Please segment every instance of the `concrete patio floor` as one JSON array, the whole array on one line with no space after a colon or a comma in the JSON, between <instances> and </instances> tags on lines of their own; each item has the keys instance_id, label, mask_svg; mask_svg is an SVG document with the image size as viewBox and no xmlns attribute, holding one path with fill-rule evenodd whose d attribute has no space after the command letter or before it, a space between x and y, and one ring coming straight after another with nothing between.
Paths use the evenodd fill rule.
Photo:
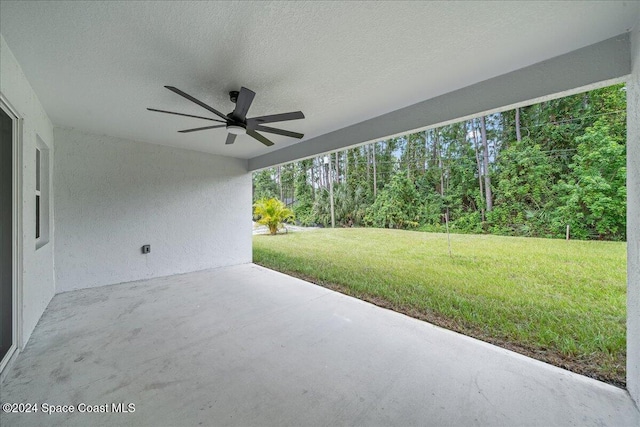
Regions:
<instances>
[{"instance_id":1,"label":"concrete patio floor","mask_svg":"<svg viewBox=\"0 0 640 427\"><path fill-rule=\"evenodd\" d=\"M134 403L134 413L78 413L66 414L0 414L1 426L30 425L96 426L101 425L174 426L220 425L259 426L355 425L436 426L506 425L575 426L639 426L640 415L626 391L567 371L252 264L248 264L156 279L56 294L38 324L25 351L16 360L0 391L0 401L64 405Z\"/></svg>"}]
</instances>

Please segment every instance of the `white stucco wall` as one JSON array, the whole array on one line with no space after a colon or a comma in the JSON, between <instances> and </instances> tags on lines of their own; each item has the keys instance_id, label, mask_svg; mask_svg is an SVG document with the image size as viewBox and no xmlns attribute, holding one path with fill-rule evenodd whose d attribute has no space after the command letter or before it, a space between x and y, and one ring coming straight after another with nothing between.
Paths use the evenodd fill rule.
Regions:
<instances>
[{"instance_id":1,"label":"white stucco wall","mask_svg":"<svg viewBox=\"0 0 640 427\"><path fill-rule=\"evenodd\" d=\"M22 283L22 324L21 347L26 344L41 315L54 294L54 252L55 234L52 228L49 243L36 250L35 235L35 158L36 142L38 135L53 153L53 126L46 113L3 37L0 34L0 91L23 120L22 145L22 219L23 226ZM53 213L54 199L50 199L51 207ZM53 218L49 218L52 225Z\"/></svg>"},{"instance_id":2,"label":"white stucco wall","mask_svg":"<svg viewBox=\"0 0 640 427\"><path fill-rule=\"evenodd\" d=\"M251 175L247 171L246 161L186 150L92 134L65 128L56 128L54 132L56 140L54 172L56 247L56 292L118 283L236 264L251 262ZM142 255L140 248L145 244L151 244L151 254Z\"/></svg>"},{"instance_id":3,"label":"white stucco wall","mask_svg":"<svg viewBox=\"0 0 640 427\"><path fill-rule=\"evenodd\" d=\"M627 240L628 256L627 261L628 277L627 300L627 388L640 408L640 21L633 35L632 42L632 75L628 81L627 116L627 192L628 196L627 213Z\"/></svg>"}]
</instances>

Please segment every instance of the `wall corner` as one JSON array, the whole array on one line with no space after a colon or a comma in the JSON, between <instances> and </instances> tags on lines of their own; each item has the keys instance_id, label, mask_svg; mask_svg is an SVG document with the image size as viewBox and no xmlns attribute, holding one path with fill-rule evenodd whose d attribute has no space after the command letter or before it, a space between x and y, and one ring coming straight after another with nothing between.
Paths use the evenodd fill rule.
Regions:
<instances>
[{"instance_id":1,"label":"wall corner","mask_svg":"<svg viewBox=\"0 0 640 427\"><path fill-rule=\"evenodd\" d=\"M640 407L640 18L632 34L631 47L632 72L627 84L627 252L627 389L637 406Z\"/></svg>"}]
</instances>

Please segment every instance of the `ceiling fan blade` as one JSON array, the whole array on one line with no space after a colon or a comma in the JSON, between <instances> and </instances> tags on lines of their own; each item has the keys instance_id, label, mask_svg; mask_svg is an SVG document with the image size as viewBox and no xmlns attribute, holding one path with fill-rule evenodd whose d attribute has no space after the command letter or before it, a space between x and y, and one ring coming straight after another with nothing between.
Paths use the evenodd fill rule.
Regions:
<instances>
[{"instance_id":1,"label":"ceiling fan blade","mask_svg":"<svg viewBox=\"0 0 640 427\"><path fill-rule=\"evenodd\" d=\"M172 86L165 86L166 88L183 97L212 112L222 118L226 121L228 119L227 116L195 98L188 94Z\"/></svg>"},{"instance_id":2,"label":"ceiling fan blade","mask_svg":"<svg viewBox=\"0 0 640 427\"><path fill-rule=\"evenodd\" d=\"M271 133L281 135L295 138L299 139L303 138L304 134L299 133L280 129L265 126L257 125L253 130Z\"/></svg>"},{"instance_id":3,"label":"ceiling fan blade","mask_svg":"<svg viewBox=\"0 0 640 427\"><path fill-rule=\"evenodd\" d=\"M285 121L301 119L305 118L304 114L300 111L296 111L298 112L293 112L271 115L262 116L251 118L247 120L247 125L255 126L264 123L278 122Z\"/></svg>"},{"instance_id":4,"label":"ceiling fan blade","mask_svg":"<svg viewBox=\"0 0 640 427\"><path fill-rule=\"evenodd\" d=\"M254 92L242 86L236 102L236 106L232 114L232 115L236 120L244 122L250 106L255 96Z\"/></svg>"},{"instance_id":5,"label":"ceiling fan blade","mask_svg":"<svg viewBox=\"0 0 640 427\"><path fill-rule=\"evenodd\" d=\"M253 130L247 129L247 134L251 136L255 139L267 146L271 146L275 144L262 135Z\"/></svg>"},{"instance_id":6,"label":"ceiling fan blade","mask_svg":"<svg viewBox=\"0 0 640 427\"><path fill-rule=\"evenodd\" d=\"M219 128L226 127L226 125L222 124L224 125L216 125L204 127L195 128L191 129L181 130L177 132L181 133L188 133L192 132L205 130Z\"/></svg>"},{"instance_id":7,"label":"ceiling fan blade","mask_svg":"<svg viewBox=\"0 0 640 427\"><path fill-rule=\"evenodd\" d=\"M163 110L156 109L152 108L147 108L147 110L155 112L158 112L170 114L195 118L203 119L218 122L225 123L227 122L221 120L205 117L193 115L174 112Z\"/></svg>"},{"instance_id":8,"label":"ceiling fan blade","mask_svg":"<svg viewBox=\"0 0 640 427\"><path fill-rule=\"evenodd\" d=\"M229 133L226 140L225 144L228 145L232 144L234 143L237 136L236 134Z\"/></svg>"}]
</instances>

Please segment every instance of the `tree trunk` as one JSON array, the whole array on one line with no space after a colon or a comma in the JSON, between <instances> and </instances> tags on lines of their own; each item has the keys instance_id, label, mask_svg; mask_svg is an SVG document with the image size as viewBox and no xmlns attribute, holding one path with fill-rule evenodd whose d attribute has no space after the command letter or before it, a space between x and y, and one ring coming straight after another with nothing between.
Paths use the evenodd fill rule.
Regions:
<instances>
[{"instance_id":1,"label":"tree trunk","mask_svg":"<svg viewBox=\"0 0 640 427\"><path fill-rule=\"evenodd\" d=\"M282 179L281 166L278 166L277 168L278 180L279 186L280 200L283 201L284 201L284 193Z\"/></svg>"},{"instance_id":2,"label":"tree trunk","mask_svg":"<svg viewBox=\"0 0 640 427\"><path fill-rule=\"evenodd\" d=\"M437 148L435 140L435 134L436 130L434 129L431 135L433 151L432 152L432 159L430 167L435 167L435 166L437 163Z\"/></svg>"},{"instance_id":3,"label":"tree trunk","mask_svg":"<svg viewBox=\"0 0 640 427\"><path fill-rule=\"evenodd\" d=\"M348 150L345 150L344 153L344 182L347 183L349 182L349 175L348 177L349 169L349 161L348 157L349 153Z\"/></svg>"},{"instance_id":4,"label":"tree trunk","mask_svg":"<svg viewBox=\"0 0 640 427\"><path fill-rule=\"evenodd\" d=\"M369 187L370 189L371 183L371 169L370 160L369 145L365 145L364 147L366 162L366 175L367 187Z\"/></svg>"},{"instance_id":5,"label":"tree trunk","mask_svg":"<svg viewBox=\"0 0 640 427\"><path fill-rule=\"evenodd\" d=\"M316 196L315 168L315 159L312 159L311 162L311 183L313 199L315 200Z\"/></svg>"},{"instance_id":6,"label":"tree trunk","mask_svg":"<svg viewBox=\"0 0 640 427\"><path fill-rule=\"evenodd\" d=\"M438 152L438 167L440 171L440 192L441 196L444 196L444 179L443 166L441 149L440 144L440 132L438 128L437 133L437 138L438 144L437 142Z\"/></svg>"},{"instance_id":7,"label":"tree trunk","mask_svg":"<svg viewBox=\"0 0 640 427\"><path fill-rule=\"evenodd\" d=\"M474 148L477 166L478 174L479 186L479 190L481 203L480 208L482 221L485 222L484 197L484 192L482 178L482 168L480 159L479 155L477 134L477 130L475 126L475 121L473 118L469 123L473 136Z\"/></svg>"},{"instance_id":8,"label":"tree trunk","mask_svg":"<svg viewBox=\"0 0 640 427\"><path fill-rule=\"evenodd\" d=\"M433 154L433 163L434 167L438 167L440 174L440 182L435 185L435 189L438 194L443 195L442 168L440 152L440 132L437 127L434 131Z\"/></svg>"},{"instance_id":9,"label":"tree trunk","mask_svg":"<svg viewBox=\"0 0 640 427\"><path fill-rule=\"evenodd\" d=\"M324 174L324 186L326 189L329 185L329 169L325 167L323 168ZM329 159L329 166L331 162L329 157Z\"/></svg>"},{"instance_id":10,"label":"tree trunk","mask_svg":"<svg viewBox=\"0 0 640 427\"><path fill-rule=\"evenodd\" d=\"M331 223L331 227L335 229L335 217L334 205L333 182L331 170L332 168L332 163L331 158L329 158L328 165L328 178L330 193L330 203Z\"/></svg>"},{"instance_id":11,"label":"tree trunk","mask_svg":"<svg viewBox=\"0 0 640 427\"><path fill-rule=\"evenodd\" d=\"M429 134L427 130L425 130L424 133L424 153L422 165L422 170L423 174L427 172L428 167L429 149Z\"/></svg>"},{"instance_id":12,"label":"tree trunk","mask_svg":"<svg viewBox=\"0 0 640 427\"><path fill-rule=\"evenodd\" d=\"M483 155L484 177L484 184L486 204L486 208L487 212L492 212L492 201L491 180L489 168L489 160L488 143L486 133L486 127L485 118L483 115L480 119L481 129L481 135L483 147Z\"/></svg>"},{"instance_id":13,"label":"tree trunk","mask_svg":"<svg viewBox=\"0 0 640 427\"><path fill-rule=\"evenodd\" d=\"M377 195L377 180L376 159L376 143L374 143L373 146L372 158L373 174L373 188L374 200Z\"/></svg>"},{"instance_id":14,"label":"tree trunk","mask_svg":"<svg viewBox=\"0 0 640 427\"><path fill-rule=\"evenodd\" d=\"M520 109L516 107L515 114L515 119L516 137L518 142L520 142L522 138L521 136L520 119Z\"/></svg>"}]
</instances>

